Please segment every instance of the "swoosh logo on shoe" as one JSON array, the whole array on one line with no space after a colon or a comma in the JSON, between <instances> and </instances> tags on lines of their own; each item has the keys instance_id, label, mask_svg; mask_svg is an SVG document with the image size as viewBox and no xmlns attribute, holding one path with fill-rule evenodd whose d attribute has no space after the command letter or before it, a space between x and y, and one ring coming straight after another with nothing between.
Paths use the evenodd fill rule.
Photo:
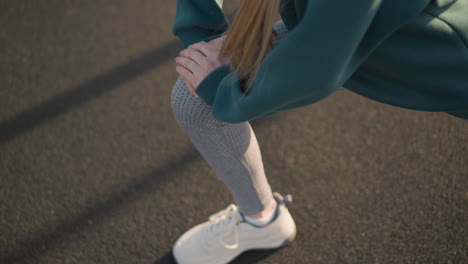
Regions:
<instances>
[{"instance_id":1,"label":"swoosh logo on shoe","mask_svg":"<svg viewBox=\"0 0 468 264\"><path fill-rule=\"evenodd\" d=\"M234 230L235 243L234 244L230 244L226 243L221 239L220 240L221 243L224 248L231 249L237 249L239 246L239 235L237 230Z\"/></svg>"}]
</instances>

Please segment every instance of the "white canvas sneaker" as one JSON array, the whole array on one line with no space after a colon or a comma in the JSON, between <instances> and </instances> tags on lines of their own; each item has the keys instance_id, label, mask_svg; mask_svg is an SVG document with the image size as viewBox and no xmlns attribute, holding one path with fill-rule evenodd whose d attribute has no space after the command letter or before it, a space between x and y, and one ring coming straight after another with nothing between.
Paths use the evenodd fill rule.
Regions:
<instances>
[{"instance_id":1,"label":"white canvas sneaker","mask_svg":"<svg viewBox=\"0 0 468 264\"><path fill-rule=\"evenodd\" d=\"M221 264L226 263L232 260L243 252L252 249L271 249L278 248L287 244L294 239L296 232L296 226L294 221L287 208L291 204L292 200L291 195L282 196L276 192L272 195L278 203L278 206L274 217L270 223L265 226L259 227L246 222L243 216L238 210L237 205L231 204L223 210L210 216L208 221L195 226L190 229L181 236L175 243L172 250L177 263L182 264Z\"/></svg>"}]
</instances>

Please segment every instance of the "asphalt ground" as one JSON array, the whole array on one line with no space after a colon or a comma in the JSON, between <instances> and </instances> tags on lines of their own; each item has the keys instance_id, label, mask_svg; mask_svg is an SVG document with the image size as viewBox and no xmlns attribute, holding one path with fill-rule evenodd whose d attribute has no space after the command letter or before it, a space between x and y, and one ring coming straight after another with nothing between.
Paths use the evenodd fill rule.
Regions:
<instances>
[{"instance_id":1,"label":"asphalt ground","mask_svg":"<svg viewBox=\"0 0 468 264\"><path fill-rule=\"evenodd\" d=\"M174 59L182 47L171 31L176 1L170 0L105 0L85 1L57 0L41 1L0 1L0 263L174 263L170 250L174 242L184 231L232 203L231 195L174 120L170 105L170 93L177 76ZM261 147L266 172L273 190L284 194L291 193L294 200L290 211L297 223L298 233L294 243L279 250L246 252L232 263L468 263L468 122L445 114L411 111L374 102L347 91L340 91L321 102L251 122ZM235 2L229 2L228 11L235 7Z\"/></svg>"}]
</instances>

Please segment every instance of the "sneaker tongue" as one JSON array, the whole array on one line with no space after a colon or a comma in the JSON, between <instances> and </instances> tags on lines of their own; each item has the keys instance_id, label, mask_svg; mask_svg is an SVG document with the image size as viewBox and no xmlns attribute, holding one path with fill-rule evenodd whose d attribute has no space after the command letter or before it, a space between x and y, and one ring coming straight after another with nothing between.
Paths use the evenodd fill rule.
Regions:
<instances>
[{"instance_id":1,"label":"sneaker tongue","mask_svg":"<svg viewBox=\"0 0 468 264\"><path fill-rule=\"evenodd\" d=\"M235 212L232 212L232 217L234 217L234 220L237 221L242 221L243 219L243 218L239 210L236 209Z\"/></svg>"},{"instance_id":2,"label":"sneaker tongue","mask_svg":"<svg viewBox=\"0 0 468 264\"><path fill-rule=\"evenodd\" d=\"M209 218L210 221L218 221L222 219L228 215L233 211L237 211L237 206L233 204L228 205L226 208L222 210L217 213L211 215Z\"/></svg>"},{"instance_id":3,"label":"sneaker tongue","mask_svg":"<svg viewBox=\"0 0 468 264\"><path fill-rule=\"evenodd\" d=\"M225 232L229 232L236 223L241 221L242 217L236 206L231 204L230 206L229 206L225 209L211 216L210 217L210 221L212 221L212 223L209 229L212 234L216 234L217 235L222 234Z\"/></svg>"},{"instance_id":4,"label":"sneaker tongue","mask_svg":"<svg viewBox=\"0 0 468 264\"><path fill-rule=\"evenodd\" d=\"M237 209L238 208L235 208L231 211L230 211L225 215L223 220L229 222L234 222L234 223L239 221L243 220L243 219L240 213Z\"/></svg>"}]
</instances>

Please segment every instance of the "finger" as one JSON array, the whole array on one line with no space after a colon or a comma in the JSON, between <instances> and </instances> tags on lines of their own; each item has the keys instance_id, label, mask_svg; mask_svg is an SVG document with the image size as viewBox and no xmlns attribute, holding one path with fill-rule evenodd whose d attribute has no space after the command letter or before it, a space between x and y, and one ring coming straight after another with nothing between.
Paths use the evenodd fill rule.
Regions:
<instances>
[{"instance_id":1,"label":"finger","mask_svg":"<svg viewBox=\"0 0 468 264\"><path fill-rule=\"evenodd\" d=\"M202 59L198 59L198 63L193 60L193 59L186 57L177 57L176 59L176 63L184 67L192 72L194 76L196 76L197 80L201 80L206 76L208 72L211 72L214 68L214 66L212 62L208 60L205 56L198 51L192 50L188 51L184 51L186 52L182 53L193 58L193 53L198 53L201 58Z\"/></svg>"},{"instance_id":2,"label":"finger","mask_svg":"<svg viewBox=\"0 0 468 264\"><path fill-rule=\"evenodd\" d=\"M180 52L180 55L184 57L192 60L203 68L205 68L209 66L209 62L207 57L204 54L197 50L188 48Z\"/></svg>"},{"instance_id":3,"label":"finger","mask_svg":"<svg viewBox=\"0 0 468 264\"><path fill-rule=\"evenodd\" d=\"M195 93L195 89L192 85L192 84L187 81L184 80L187 87L190 93L196 97L197 97L199 96Z\"/></svg>"},{"instance_id":4,"label":"finger","mask_svg":"<svg viewBox=\"0 0 468 264\"><path fill-rule=\"evenodd\" d=\"M176 70L184 80L189 91L192 95L198 98L200 97L195 93L194 84L193 86L194 79L194 75L190 71L183 67L179 65L177 65L176 68Z\"/></svg>"},{"instance_id":5,"label":"finger","mask_svg":"<svg viewBox=\"0 0 468 264\"><path fill-rule=\"evenodd\" d=\"M201 54L206 56L206 60L203 60L204 65L202 65L206 68L212 66L214 66L209 62L213 62L216 64L221 64L219 65L228 64L230 59L223 57L220 56L220 50L212 46L215 46L215 44L211 44L203 42L198 42L200 43L194 44L189 46L186 50L196 50L201 53Z\"/></svg>"},{"instance_id":6,"label":"finger","mask_svg":"<svg viewBox=\"0 0 468 264\"><path fill-rule=\"evenodd\" d=\"M176 57L176 64L180 65L189 70L193 73L194 73L195 69L199 68L200 66L197 62L189 58L185 57Z\"/></svg>"},{"instance_id":7,"label":"finger","mask_svg":"<svg viewBox=\"0 0 468 264\"><path fill-rule=\"evenodd\" d=\"M176 67L176 71L179 73L182 78L188 82L193 85L194 84L196 80L195 78L196 78L192 72L182 66L178 65Z\"/></svg>"},{"instance_id":8,"label":"finger","mask_svg":"<svg viewBox=\"0 0 468 264\"><path fill-rule=\"evenodd\" d=\"M188 46L188 49L192 49L197 50L204 54L205 56L210 57L217 57L219 53L219 51L214 45L206 43L207 42L199 42Z\"/></svg>"},{"instance_id":9,"label":"finger","mask_svg":"<svg viewBox=\"0 0 468 264\"><path fill-rule=\"evenodd\" d=\"M201 60L206 59L207 56L199 50L192 48L186 48L180 52L180 55L185 57L190 58L194 60Z\"/></svg>"},{"instance_id":10,"label":"finger","mask_svg":"<svg viewBox=\"0 0 468 264\"><path fill-rule=\"evenodd\" d=\"M187 83L186 84L187 86L192 95L196 97L197 98L199 98L199 95L196 93L196 89L191 85L193 84Z\"/></svg>"}]
</instances>

